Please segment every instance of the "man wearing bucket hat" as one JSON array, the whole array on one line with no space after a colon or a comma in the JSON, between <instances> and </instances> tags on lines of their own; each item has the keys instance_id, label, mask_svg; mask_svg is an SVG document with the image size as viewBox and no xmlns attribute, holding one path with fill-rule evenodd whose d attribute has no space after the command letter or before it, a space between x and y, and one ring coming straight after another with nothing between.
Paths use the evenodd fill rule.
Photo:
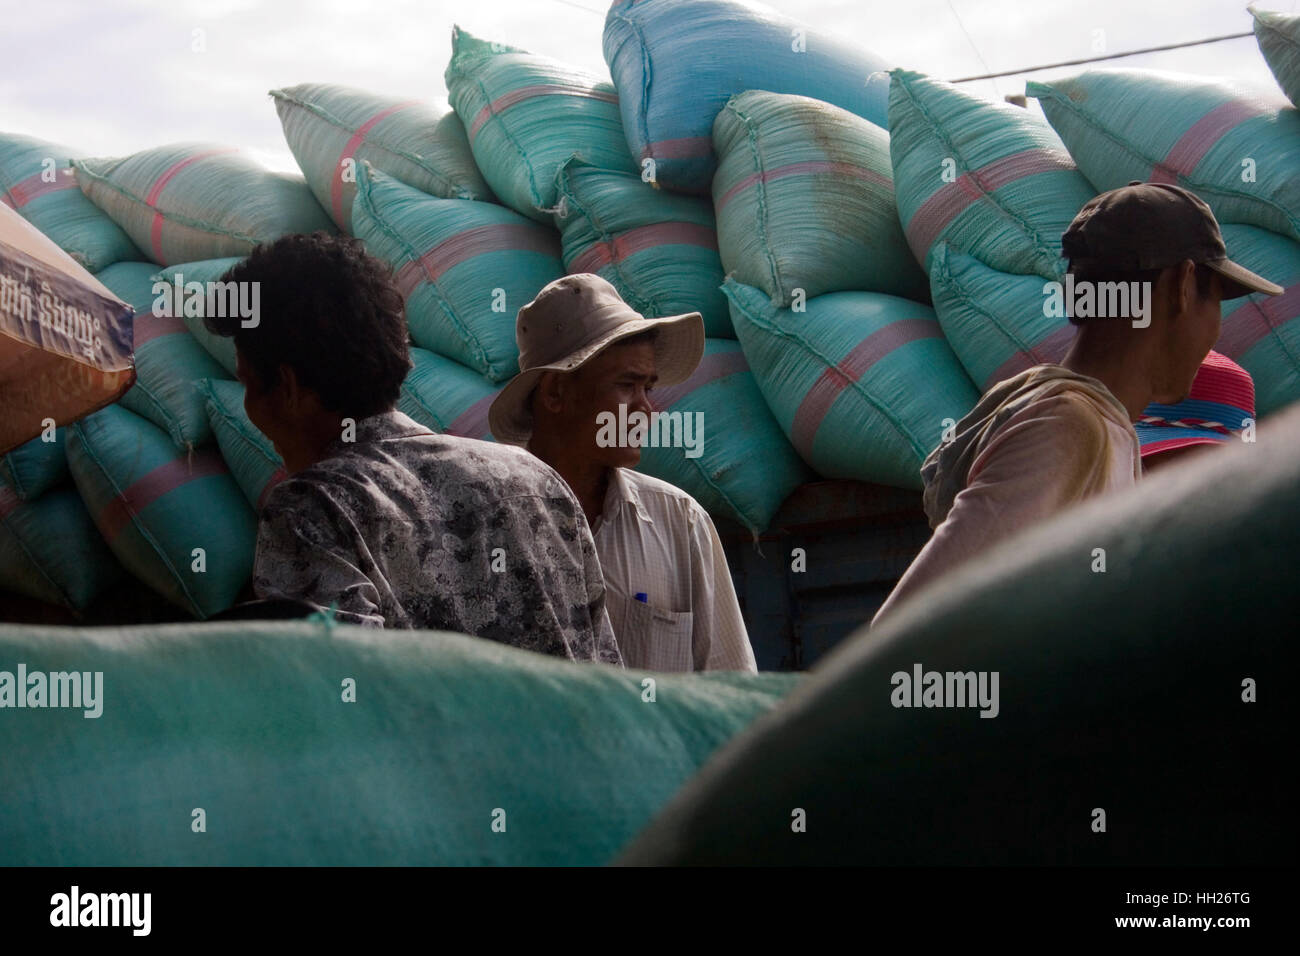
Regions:
<instances>
[{"instance_id":1,"label":"man wearing bucket hat","mask_svg":"<svg viewBox=\"0 0 1300 956\"><path fill-rule=\"evenodd\" d=\"M708 514L689 494L668 483L632 470L640 459L642 441L654 432L653 424L640 440L610 427L642 416L653 422L655 410L647 395L654 386L685 382L699 363L705 343L700 312L651 319L630 308L610 283L594 274L577 274L552 281L516 316L521 373L500 392L490 409L489 425L497 440L524 445L567 480L591 524L606 585L607 608L626 666L663 671L727 669L756 672L756 665L718 535Z\"/></svg>"},{"instance_id":2,"label":"man wearing bucket hat","mask_svg":"<svg viewBox=\"0 0 1300 956\"><path fill-rule=\"evenodd\" d=\"M1255 421L1254 383L1249 373L1231 359L1215 351L1211 351L1197 372L1186 399L1173 405L1151 404L1134 425L1140 441L1144 474L1181 460L1206 448L1241 439L1243 431Z\"/></svg>"},{"instance_id":3,"label":"man wearing bucket hat","mask_svg":"<svg viewBox=\"0 0 1300 956\"><path fill-rule=\"evenodd\" d=\"M1133 426L1150 403L1177 404L1187 396L1198 368L1220 334L1220 301L1255 292L1278 296L1285 290L1230 260L1217 222L1207 203L1185 189L1167 183L1136 183L1101 194L1084 205L1061 238L1063 255L1069 262L1065 298L1070 322L1077 327L1073 341L1060 364L1040 364L994 386L923 464L924 502L934 534L875 616L877 622L927 584L995 544L1086 499L1133 485L1141 475L1139 438ZM1062 284L1048 284L1043 292L1059 294Z\"/></svg>"}]
</instances>

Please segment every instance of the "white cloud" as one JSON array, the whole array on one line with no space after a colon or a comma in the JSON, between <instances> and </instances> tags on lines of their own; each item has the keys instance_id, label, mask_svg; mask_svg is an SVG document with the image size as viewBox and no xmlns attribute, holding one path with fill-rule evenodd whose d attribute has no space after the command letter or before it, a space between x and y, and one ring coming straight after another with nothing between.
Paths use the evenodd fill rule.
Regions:
<instances>
[{"instance_id":1,"label":"white cloud","mask_svg":"<svg viewBox=\"0 0 1300 956\"><path fill-rule=\"evenodd\" d=\"M166 142L197 140L237 144L281 168L294 168L267 90L303 82L334 82L405 97L445 100L444 70L449 57L451 24L608 76L601 52L604 0L275 0L103 0L74 0L57 4L9 0L0 52L7 73L0 81L1 128L65 142L100 155L122 154ZM899 64L948 79L1090 56L1099 29L1108 51L1119 51L1248 30L1251 22L1242 0L1179 0L1172 18L1170 3L1147 0L1096 0L1086 5L1064 0L916 0L864 3L860 0L768 0L768 5L817 29L854 41ZM1276 89L1252 38L1113 61L1107 65L1221 75ZM1024 75L964 84L970 92L995 99L1024 89ZM1263 7L1300 9L1300 0L1262 0ZM1034 74L1044 80L1082 69L1070 67ZM194 52L194 30L202 30L207 52Z\"/></svg>"}]
</instances>

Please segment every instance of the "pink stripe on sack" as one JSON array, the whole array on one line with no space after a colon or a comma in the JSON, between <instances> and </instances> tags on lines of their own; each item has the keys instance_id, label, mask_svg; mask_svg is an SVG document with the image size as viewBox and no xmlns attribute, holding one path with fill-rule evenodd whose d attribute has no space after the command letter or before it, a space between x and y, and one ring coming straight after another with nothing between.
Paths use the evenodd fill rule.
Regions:
<instances>
[{"instance_id":1,"label":"pink stripe on sack","mask_svg":"<svg viewBox=\"0 0 1300 956\"><path fill-rule=\"evenodd\" d=\"M342 166L345 160L352 158L371 130L382 120L395 113L419 104L418 100L411 100L381 110L360 125L346 142L335 166L331 180L331 202L336 221L342 222L344 218L342 206L343 182L342 177Z\"/></svg>"},{"instance_id":2,"label":"pink stripe on sack","mask_svg":"<svg viewBox=\"0 0 1300 956\"><path fill-rule=\"evenodd\" d=\"M684 381L678 384L655 389L648 397L650 403L654 410L664 411L692 392L702 387L737 373L749 371L749 366L742 351L728 351L704 356L694 372Z\"/></svg>"},{"instance_id":3,"label":"pink stripe on sack","mask_svg":"<svg viewBox=\"0 0 1300 956\"><path fill-rule=\"evenodd\" d=\"M1177 184L1178 175L1190 176L1203 157L1225 134L1244 121L1265 113L1263 109L1242 101L1233 100L1222 104L1209 111L1191 126L1168 152L1163 162L1154 164L1150 181L1169 184Z\"/></svg>"},{"instance_id":4,"label":"pink stripe on sack","mask_svg":"<svg viewBox=\"0 0 1300 956\"><path fill-rule=\"evenodd\" d=\"M16 493L11 489L4 485L0 485L0 519L3 519L17 508L21 502Z\"/></svg>"},{"instance_id":5,"label":"pink stripe on sack","mask_svg":"<svg viewBox=\"0 0 1300 956\"><path fill-rule=\"evenodd\" d=\"M687 137L676 139L664 140L648 144L643 150L641 158L684 160L708 157L712 152L712 137Z\"/></svg>"},{"instance_id":6,"label":"pink stripe on sack","mask_svg":"<svg viewBox=\"0 0 1300 956\"><path fill-rule=\"evenodd\" d=\"M1036 365L1059 362L1064 356L1074 338L1075 327L1068 323L1057 328L1027 350L1019 350L1001 364L983 384L982 389L987 392L992 386Z\"/></svg>"},{"instance_id":7,"label":"pink stripe on sack","mask_svg":"<svg viewBox=\"0 0 1300 956\"><path fill-rule=\"evenodd\" d=\"M1300 318L1300 282L1285 290L1282 296L1251 297L1232 313L1223 325L1220 337L1214 349L1236 360L1260 341L1278 330L1288 322Z\"/></svg>"},{"instance_id":8,"label":"pink stripe on sack","mask_svg":"<svg viewBox=\"0 0 1300 956\"><path fill-rule=\"evenodd\" d=\"M751 174L728 190L717 202L716 207L719 212L740 192L751 187L760 181L764 183L791 176L829 173L850 178L860 179L882 187L893 188L892 178L871 169L846 162L834 161L805 161L766 171Z\"/></svg>"},{"instance_id":9,"label":"pink stripe on sack","mask_svg":"<svg viewBox=\"0 0 1300 956\"><path fill-rule=\"evenodd\" d=\"M181 319L170 316L156 316L150 313L137 314L133 323L133 347L137 350L147 343L164 336L181 333L187 333L188 329Z\"/></svg>"},{"instance_id":10,"label":"pink stripe on sack","mask_svg":"<svg viewBox=\"0 0 1300 956\"><path fill-rule=\"evenodd\" d=\"M474 403L449 424L445 434L478 439L489 434L488 416L490 407L500 390L498 390Z\"/></svg>"},{"instance_id":11,"label":"pink stripe on sack","mask_svg":"<svg viewBox=\"0 0 1300 956\"><path fill-rule=\"evenodd\" d=\"M954 181L941 186L925 201L905 226L908 241L918 261L923 261L926 253L942 231L963 211L986 195L1014 181L1047 172L1076 169L1068 154L1036 148L1031 148L993 161L977 170L963 174Z\"/></svg>"},{"instance_id":12,"label":"pink stripe on sack","mask_svg":"<svg viewBox=\"0 0 1300 956\"><path fill-rule=\"evenodd\" d=\"M154 183L145 199L146 205L155 209L154 217L151 226L151 247L155 255L155 261L163 262L161 247L161 235L164 222L163 214L156 209L156 205L162 191L171 180L181 171L192 164L213 156L238 152L235 147L223 147L197 153L178 161L162 173Z\"/></svg>"},{"instance_id":13,"label":"pink stripe on sack","mask_svg":"<svg viewBox=\"0 0 1300 956\"><path fill-rule=\"evenodd\" d=\"M267 498L272 490L282 481L288 477L287 471L282 467L277 467L263 488L258 497L257 508L259 512L263 509Z\"/></svg>"},{"instance_id":14,"label":"pink stripe on sack","mask_svg":"<svg viewBox=\"0 0 1300 956\"><path fill-rule=\"evenodd\" d=\"M594 273L613 263L620 262L637 253L663 245L693 245L717 251L716 229L696 224L681 222L664 222L629 230L610 242L596 242L572 261L569 268L570 273Z\"/></svg>"},{"instance_id":15,"label":"pink stripe on sack","mask_svg":"<svg viewBox=\"0 0 1300 956\"><path fill-rule=\"evenodd\" d=\"M228 473L226 466L220 455L212 448L195 451L192 467L185 457L180 457L157 467L129 486L124 492L110 500L98 515L97 524L105 538L111 542L130 522L132 518L158 499L192 481L212 475Z\"/></svg>"},{"instance_id":16,"label":"pink stripe on sack","mask_svg":"<svg viewBox=\"0 0 1300 956\"><path fill-rule=\"evenodd\" d=\"M56 169L56 179L52 183L43 179L43 173L36 173L13 185L3 197L5 204L17 209L46 194L78 187L71 168Z\"/></svg>"},{"instance_id":17,"label":"pink stripe on sack","mask_svg":"<svg viewBox=\"0 0 1300 956\"><path fill-rule=\"evenodd\" d=\"M939 338L942 334L938 323L931 319L907 319L894 322L869 335L854 347L839 363L824 370L802 400L793 419L791 430L793 443L806 460L810 456L817 433L829 411L844 389L858 382L875 363L897 349L912 342L928 338Z\"/></svg>"},{"instance_id":18,"label":"pink stripe on sack","mask_svg":"<svg viewBox=\"0 0 1300 956\"><path fill-rule=\"evenodd\" d=\"M603 91L575 84L538 84L513 90L490 102L480 110L473 121L469 130L469 137L471 144L483 125L488 119L525 100L541 96L558 95L578 96L618 104L616 93Z\"/></svg>"},{"instance_id":19,"label":"pink stripe on sack","mask_svg":"<svg viewBox=\"0 0 1300 956\"><path fill-rule=\"evenodd\" d=\"M396 284L404 297L408 297L422 281L436 281L444 272L467 260L483 254L500 251L535 252L558 257L555 237L542 227L529 223L514 224L498 224L476 227L457 234L441 242L416 260L409 261L396 272Z\"/></svg>"}]
</instances>

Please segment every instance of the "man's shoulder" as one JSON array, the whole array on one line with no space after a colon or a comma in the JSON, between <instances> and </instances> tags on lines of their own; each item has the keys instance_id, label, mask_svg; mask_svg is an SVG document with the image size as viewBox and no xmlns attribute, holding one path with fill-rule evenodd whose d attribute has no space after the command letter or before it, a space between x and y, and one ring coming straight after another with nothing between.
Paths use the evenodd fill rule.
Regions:
<instances>
[{"instance_id":1,"label":"man's shoulder","mask_svg":"<svg viewBox=\"0 0 1300 956\"><path fill-rule=\"evenodd\" d=\"M677 486L656 477L629 468L620 468L619 473L631 493L641 499L643 505L659 514L668 514L685 521L692 521L708 517L707 512L693 496Z\"/></svg>"}]
</instances>

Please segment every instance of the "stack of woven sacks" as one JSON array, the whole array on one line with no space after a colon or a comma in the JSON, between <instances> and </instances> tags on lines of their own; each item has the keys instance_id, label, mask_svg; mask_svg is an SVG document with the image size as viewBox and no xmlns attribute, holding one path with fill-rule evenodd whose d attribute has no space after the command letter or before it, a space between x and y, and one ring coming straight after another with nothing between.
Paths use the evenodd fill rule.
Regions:
<instances>
[{"instance_id":1,"label":"stack of woven sacks","mask_svg":"<svg viewBox=\"0 0 1300 956\"><path fill-rule=\"evenodd\" d=\"M261 241L322 228L354 235L392 268L406 303L414 366L401 391L400 409L438 432L488 439L487 406L518 369L513 317L546 283L568 272L598 272L646 316L701 312L708 336L703 362L689 381L653 393L658 410L704 413L704 453L646 447L641 468L686 489L714 514L761 532L794 487L818 475L919 488L919 462L988 385L1033 363L1060 358L1071 334L1064 315L1045 308L1045 283L1060 279L1059 234L1089 197L1131 179L1164 178L1186 184L1211 202L1235 259L1289 287L1285 297L1227 302L1221 350L1254 374L1261 416L1300 396L1300 202L1293 172L1300 126L1297 110L1214 81L1118 71L1029 86L1051 122L888 64L848 42L732 0L618 0L608 11L602 44L611 80L456 28L445 76L449 105L312 83L271 92L301 176L271 173L228 148L184 143L106 161L24 136L0 135L0 195L134 307L137 383L119 403L0 456L0 587L82 610L127 570L192 615L203 619L233 603L250 574L257 509L284 472L274 449L246 418L231 343L205 332L203 290ZM1259 14L1260 43L1284 88L1295 89L1294 19Z\"/></svg>"}]
</instances>

